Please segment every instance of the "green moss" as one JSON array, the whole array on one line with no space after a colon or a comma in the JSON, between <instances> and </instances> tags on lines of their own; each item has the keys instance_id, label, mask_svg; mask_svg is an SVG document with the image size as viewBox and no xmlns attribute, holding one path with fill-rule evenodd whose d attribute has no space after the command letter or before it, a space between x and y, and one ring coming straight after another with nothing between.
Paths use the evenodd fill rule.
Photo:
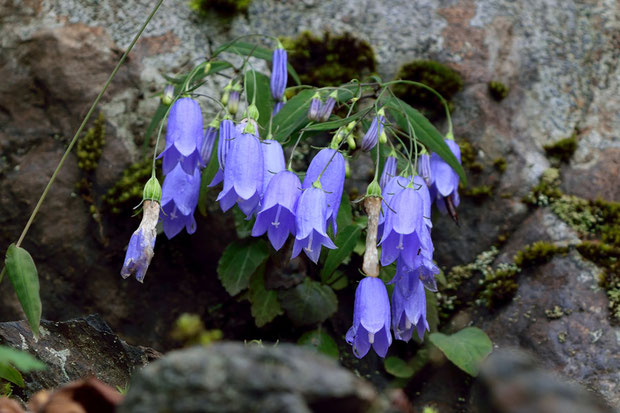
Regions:
<instances>
[{"instance_id":1,"label":"green moss","mask_svg":"<svg viewBox=\"0 0 620 413\"><path fill-rule=\"evenodd\" d=\"M463 81L461 77L457 72L445 65L436 61L428 60L415 60L402 66L395 77L398 79L414 81L422 83L432 88L436 91L449 103L454 95L462 89L463 85ZM401 84L397 84L392 88L395 95L411 105L420 109L427 117L436 118L445 116L445 109L439 98L431 92L427 90L413 85Z\"/></svg>"},{"instance_id":2,"label":"green moss","mask_svg":"<svg viewBox=\"0 0 620 413\"><path fill-rule=\"evenodd\" d=\"M481 186L459 188L463 191L462 192L463 196L473 198L477 202L481 202L488 198L492 196L492 187L488 185L479 185Z\"/></svg>"},{"instance_id":3,"label":"green moss","mask_svg":"<svg viewBox=\"0 0 620 413\"><path fill-rule=\"evenodd\" d=\"M620 321L620 247L597 242L583 242L577 246L577 249L582 256L600 266L603 270L600 281L600 285L605 289L609 299L609 304L611 315L616 321Z\"/></svg>"},{"instance_id":4,"label":"green moss","mask_svg":"<svg viewBox=\"0 0 620 413\"><path fill-rule=\"evenodd\" d=\"M566 254L568 251L568 247L561 247L545 241L538 241L529 245L528 245L523 249L517 252L514 258L514 263L519 267L523 268L531 266L543 264L551 260L555 255L562 254Z\"/></svg>"},{"instance_id":5,"label":"green moss","mask_svg":"<svg viewBox=\"0 0 620 413\"><path fill-rule=\"evenodd\" d=\"M200 345L207 346L223 338L223 334L221 330L206 330L204 325L199 316L195 314L184 313L179 316L175 323L175 326L171 333L171 337L175 340L181 342L186 346Z\"/></svg>"},{"instance_id":6,"label":"green moss","mask_svg":"<svg viewBox=\"0 0 620 413\"><path fill-rule=\"evenodd\" d=\"M590 202L596 216L598 217L599 221L595 231L599 234L602 241L608 244L620 247L620 203L616 202L606 201L600 199Z\"/></svg>"},{"instance_id":7,"label":"green moss","mask_svg":"<svg viewBox=\"0 0 620 413\"><path fill-rule=\"evenodd\" d=\"M143 190L145 184L151 176L152 159L148 157L141 161L133 164L123 171L121 178L109 189L102 199L109 208L111 212L117 214L123 211L129 211L142 200ZM157 160L156 171L161 171L161 160Z\"/></svg>"},{"instance_id":8,"label":"green moss","mask_svg":"<svg viewBox=\"0 0 620 413\"><path fill-rule=\"evenodd\" d=\"M550 205L551 210L562 220L568 224L572 228L581 234L585 234L595 230L599 221L591 205L590 201L574 196L564 194L557 198Z\"/></svg>"},{"instance_id":9,"label":"green moss","mask_svg":"<svg viewBox=\"0 0 620 413\"><path fill-rule=\"evenodd\" d=\"M497 81L490 81L488 84L488 90L493 99L500 101L507 97L508 93L509 93L509 89L506 85L501 82Z\"/></svg>"},{"instance_id":10,"label":"green moss","mask_svg":"<svg viewBox=\"0 0 620 413\"><path fill-rule=\"evenodd\" d=\"M573 155L577 147L577 135L575 131L569 138L562 139L556 143L544 146L544 149L548 157L554 158L559 160L562 162L568 162Z\"/></svg>"},{"instance_id":11,"label":"green moss","mask_svg":"<svg viewBox=\"0 0 620 413\"><path fill-rule=\"evenodd\" d=\"M507 167L507 163L505 159L502 157L498 157L500 158L495 159L493 163L494 168L499 172L501 173L505 172L505 171Z\"/></svg>"},{"instance_id":12,"label":"green moss","mask_svg":"<svg viewBox=\"0 0 620 413\"><path fill-rule=\"evenodd\" d=\"M512 299L518 288L516 277L520 273L521 269L514 264L504 264L499 265L494 271L488 273L482 281L483 289L480 293L480 298L479 303L483 304L489 308L493 308Z\"/></svg>"},{"instance_id":13,"label":"green moss","mask_svg":"<svg viewBox=\"0 0 620 413\"><path fill-rule=\"evenodd\" d=\"M551 320L560 318L571 313L573 311L564 309L563 308L557 305L556 305L551 309L546 309L545 312L547 319Z\"/></svg>"},{"instance_id":14,"label":"green moss","mask_svg":"<svg viewBox=\"0 0 620 413\"><path fill-rule=\"evenodd\" d=\"M463 167L475 173L479 173L483 171L483 167L481 163L477 162L477 152L473 145L469 142L467 140L461 139L458 144L461 152L461 162Z\"/></svg>"},{"instance_id":15,"label":"green moss","mask_svg":"<svg viewBox=\"0 0 620 413\"><path fill-rule=\"evenodd\" d=\"M374 51L368 42L359 39L348 33L341 35L335 35L328 32L324 33L323 37L318 37L305 30L296 38L285 38L280 40L288 52L288 60L298 73L302 83L319 87L334 86L348 82L355 78L360 79L376 71L376 60Z\"/></svg>"},{"instance_id":16,"label":"green moss","mask_svg":"<svg viewBox=\"0 0 620 413\"><path fill-rule=\"evenodd\" d=\"M105 121L102 113L100 113L94 124L77 143L77 147L78 167L85 172L92 172L97 168L98 162L101 156L103 146L105 143Z\"/></svg>"},{"instance_id":17,"label":"green moss","mask_svg":"<svg viewBox=\"0 0 620 413\"><path fill-rule=\"evenodd\" d=\"M559 188L560 178L559 170L555 168L550 168L544 171L538 184L523 198L523 202L533 205L544 206L548 205L555 200L561 197L562 193Z\"/></svg>"},{"instance_id":18,"label":"green moss","mask_svg":"<svg viewBox=\"0 0 620 413\"><path fill-rule=\"evenodd\" d=\"M190 0L189 8L203 16L207 15L212 11L216 12L222 15L231 16L241 13L246 13L251 3L251 0Z\"/></svg>"}]
</instances>

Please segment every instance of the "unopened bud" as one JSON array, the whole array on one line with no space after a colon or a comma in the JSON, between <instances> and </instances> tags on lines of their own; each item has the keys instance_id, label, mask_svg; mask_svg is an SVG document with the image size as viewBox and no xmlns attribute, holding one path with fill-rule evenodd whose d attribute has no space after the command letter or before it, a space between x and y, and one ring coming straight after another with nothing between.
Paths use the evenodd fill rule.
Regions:
<instances>
[{"instance_id":1,"label":"unopened bud","mask_svg":"<svg viewBox=\"0 0 620 413\"><path fill-rule=\"evenodd\" d=\"M387 135L384 129L379 136L379 142L382 144L386 144L387 142Z\"/></svg>"},{"instance_id":2,"label":"unopened bud","mask_svg":"<svg viewBox=\"0 0 620 413\"><path fill-rule=\"evenodd\" d=\"M348 147L349 145L350 150L354 150L356 147L356 143L353 134L348 134L347 141Z\"/></svg>"},{"instance_id":3,"label":"unopened bud","mask_svg":"<svg viewBox=\"0 0 620 413\"><path fill-rule=\"evenodd\" d=\"M204 72L205 74L209 74L209 72L211 68L211 62L210 62L206 63L206 64L204 68Z\"/></svg>"},{"instance_id":4,"label":"unopened bud","mask_svg":"<svg viewBox=\"0 0 620 413\"><path fill-rule=\"evenodd\" d=\"M164 89L164 90L161 96L161 103L168 106L171 104L174 98L174 86L172 85L167 85Z\"/></svg>"},{"instance_id":5,"label":"unopened bud","mask_svg":"<svg viewBox=\"0 0 620 413\"><path fill-rule=\"evenodd\" d=\"M350 165L348 159L345 159L345 178L350 178L351 176L351 170Z\"/></svg>"},{"instance_id":6,"label":"unopened bud","mask_svg":"<svg viewBox=\"0 0 620 413\"><path fill-rule=\"evenodd\" d=\"M161 202L161 194L162 190L159 182L155 176L151 176L151 177L147 182L144 187L143 194L143 200L150 200L158 202Z\"/></svg>"},{"instance_id":7,"label":"unopened bud","mask_svg":"<svg viewBox=\"0 0 620 413\"><path fill-rule=\"evenodd\" d=\"M240 92L235 90L234 90L230 92L227 108L229 112L233 115L237 113L239 106L240 96Z\"/></svg>"}]
</instances>

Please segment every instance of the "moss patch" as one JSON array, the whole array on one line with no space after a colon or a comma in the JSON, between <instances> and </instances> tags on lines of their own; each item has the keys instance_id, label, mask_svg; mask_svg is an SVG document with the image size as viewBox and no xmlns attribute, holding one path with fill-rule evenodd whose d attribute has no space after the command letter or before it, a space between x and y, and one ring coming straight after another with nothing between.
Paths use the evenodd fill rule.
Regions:
<instances>
[{"instance_id":1,"label":"moss patch","mask_svg":"<svg viewBox=\"0 0 620 413\"><path fill-rule=\"evenodd\" d=\"M477 152L473 145L465 139L461 139L458 144L461 152L461 162L463 167L475 173L479 173L483 171L483 165L477 161Z\"/></svg>"},{"instance_id":2,"label":"moss patch","mask_svg":"<svg viewBox=\"0 0 620 413\"><path fill-rule=\"evenodd\" d=\"M532 244L528 245L517 253L514 258L515 265L522 268L543 264L550 261L555 255L562 254L566 254L568 251L568 247L560 247L548 242L543 241L539 241Z\"/></svg>"},{"instance_id":3,"label":"moss patch","mask_svg":"<svg viewBox=\"0 0 620 413\"><path fill-rule=\"evenodd\" d=\"M102 149L105 143L105 122L103 114L99 114L93 125L77 143L77 149L78 167L85 172L91 172L96 169L102 153Z\"/></svg>"},{"instance_id":4,"label":"moss patch","mask_svg":"<svg viewBox=\"0 0 620 413\"><path fill-rule=\"evenodd\" d=\"M595 263L603 269L600 281L600 285L605 289L609 299L609 304L611 315L616 321L620 321L620 247L596 242L583 242L576 247L579 253L587 259Z\"/></svg>"},{"instance_id":5,"label":"moss patch","mask_svg":"<svg viewBox=\"0 0 620 413\"><path fill-rule=\"evenodd\" d=\"M124 211L129 211L142 200L143 190L145 184L151 176L152 158L148 157L141 161L133 164L123 171L121 178L109 189L102 199L112 213L118 214ZM161 160L157 160L156 171L161 171Z\"/></svg>"},{"instance_id":6,"label":"moss patch","mask_svg":"<svg viewBox=\"0 0 620 413\"><path fill-rule=\"evenodd\" d=\"M493 192L492 187L488 185L479 185L481 186L459 188L462 192L463 196L473 198L475 202L481 202L487 199L492 196Z\"/></svg>"},{"instance_id":7,"label":"moss patch","mask_svg":"<svg viewBox=\"0 0 620 413\"><path fill-rule=\"evenodd\" d=\"M489 93L494 100L500 101L507 97L508 93L509 93L509 89L506 85L501 82L497 81L490 81L488 84L488 89Z\"/></svg>"},{"instance_id":8,"label":"moss patch","mask_svg":"<svg viewBox=\"0 0 620 413\"><path fill-rule=\"evenodd\" d=\"M544 171L538 184L523 198L523 202L531 205L546 206L563 195L562 194L558 187L560 182L560 174L558 169L554 168L550 168Z\"/></svg>"},{"instance_id":9,"label":"moss patch","mask_svg":"<svg viewBox=\"0 0 620 413\"><path fill-rule=\"evenodd\" d=\"M463 81L461 77L457 72L445 65L436 61L428 60L415 60L402 66L399 70L396 77L398 79L414 81L422 83L434 89L449 103L454 95L462 89L463 85ZM393 87L394 94L411 105L419 109L427 116L433 118L438 118L443 117L445 113L445 109L439 98L429 91L416 86L404 84L398 84Z\"/></svg>"},{"instance_id":10,"label":"moss patch","mask_svg":"<svg viewBox=\"0 0 620 413\"><path fill-rule=\"evenodd\" d=\"M545 152L548 157L557 159L562 162L568 162L573 155L577 147L577 135L575 131L569 138L562 139L554 144L546 145L544 147Z\"/></svg>"},{"instance_id":11,"label":"moss patch","mask_svg":"<svg viewBox=\"0 0 620 413\"><path fill-rule=\"evenodd\" d=\"M507 167L507 163L505 159L503 157L499 157L494 160L493 165L496 170L501 173L504 173Z\"/></svg>"},{"instance_id":12,"label":"moss patch","mask_svg":"<svg viewBox=\"0 0 620 413\"><path fill-rule=\"evenodd\" d=\"M207 16L211 11L226 16L232 16L241 13L246 13L251 3L251 0L191 0L189 4L189 8L196 12L202 16Z\"/></svg>"},{"instance_id":13,"label":"moss patch","mask_svg":"<svg viewBox=\"0 0 620 413\"><path fill-rule=\"evenodd\" d=\"M305 30L296 38L287 38L281 39L283 46L287 49L289 62L296 69L302 83L319 87L334 86L348 82L355 78L360 79L376 71L376 62L374 50L368 42L359 39L348 33L341 35L335 35L328 32L324 33L323 37L318 37Z\"/></svg>"}]
</instances>

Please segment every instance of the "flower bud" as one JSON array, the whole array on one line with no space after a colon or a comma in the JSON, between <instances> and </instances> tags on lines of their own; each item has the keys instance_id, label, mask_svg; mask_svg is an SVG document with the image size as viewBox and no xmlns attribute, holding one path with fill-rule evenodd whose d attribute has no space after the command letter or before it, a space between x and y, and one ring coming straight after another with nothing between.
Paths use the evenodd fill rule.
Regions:
<instances>
[{"instance_id":1,"label":"flower bud","mask_svg":"<svg viewBox=\"0 0 620 413\"><path fill-rule=\"evenodd\" d=\"M350 150L354 150L356 148L356 144L355 139L353 135L354 134L349 134L347 138L347 143L350 149Z\"/></svg>"},{"instance_id":2,"label":"flower bud","mask_svg":"<svg viewBox=\"0 0 620 413\"><path fill-rule=\"evenodd\" d=\"M382 144L386 144L387 142L387 135L385 131L386 130L382 130L381 134L379 136L379 142Z\"/></svg>"},{"instance_id":3,"label":"flower bud","mask_svg":"<svg viewBox=\"0 0 620 413\"><path fill-rule=\"evenodd\" d=\"M259 112L257 106L253 103L249 105L247 109L247 117L248 117L254 120L258 120L259 118Z\"/></svg>"},{"instance_id":4,"label":"flower bud","mask_svg":"<svg viewBox=\"0 0 620 413\"><path fill-rule=\"evenodd\" d=\"M209 72L211 68L211 62L209 62L205 65L204 70L204 75L209 74Z\"/></svg>"},{"instance_id":5,"label":"flower bud","mask_svg":"<svg viewBox=\"0 0 620 413\"><path fill-rule=\"evenodd\" d=\"M373 197L381 197L381 192L382 194L381 188L379 184L375 178L368 186L367 189L366 196Z\"/></svg>"},{"instance_id":6,"label":"flower bud","mask_svg":"<svg viewBox=\"0 0 620 413\"><path fill-rule=\"evenodd\" d=\"M320 96L317 92L312 98L307 116L309 120L314 121L319 121L320 110L322 105L321 101Z\"/></svg>"},{"instance_id":7,"label":"flower bud","mask_svg":"<svg viewBox=\"0 0 620 413\"><path fill-rule=\"evenodd\" d=\"M174 98L174 86L172 85L167 85L164 89L164 90L161 97L161 103L168 106L171 104Z\"/></svg>"},{"instance_id":8,"label":"flower bud","mask_svg":"<svg viewBox=\"0 0 620 413\"><path fill-rule=\"evenodd\" d=\"M143 200L150 200L158 202L161 202L161 196L162 190L161 186L159 182L155 176L151 176L151 177L147 182L144 187L143 194Z\"/></svg>"},{"instance_id":9,"label":"flower bud","mask_svg":"<svg viewBox=\"0 0 620 413\"><path fill-rule=\"evenodd\" d=\"M240 92L235 90L234 90L230 92L227 108L229 113L233 115L237 113L239 106L240 96Z\"/></svg>"}]
</instances>

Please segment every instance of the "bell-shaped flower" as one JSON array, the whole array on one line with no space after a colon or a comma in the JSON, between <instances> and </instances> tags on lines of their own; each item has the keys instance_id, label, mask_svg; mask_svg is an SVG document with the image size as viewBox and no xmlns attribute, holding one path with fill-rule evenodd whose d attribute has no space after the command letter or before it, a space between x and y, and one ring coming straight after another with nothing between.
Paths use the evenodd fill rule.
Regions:
<instances>
[{"instance_id":1,"label":"bell-shaped flower","mask_svg":"<svg viewBox=\"0 0 620 413\"><path fill-rule=\"evenodd\" d=\"M392 156L387 156L380 179L379 183L382 190L383 191L388 183L392 178L396 176L397 168L397 161L396 157Z\"/></svg>"},{"instance_id":2,"label":"bell-shaped flower","mask_svg":"<svg viewBox=\"0 0 620 413\"><path fill-rule=\"evenodd\" d=\"M151 200L145 200L143 206L143 218L138 228L132 235L129 242L123 266L121 270L121 277L126 278L135 272L136 278L139 282L143 282L146 272L153 257L157 232L156 227L159 217L159 203Z\"/></svg>"},{"instance_id":3,"label":"bell-shaped flower","mask_svg":"<svg viewBox=\"0 0 620 413\"><path fill-rule=\"evenodd\" d=\"M190 175L186 174L179 164L165 178L162 187L162 196L161 200L162 210L161 216L163 223L164 232L169 239L173 238L185 227L189 234L193 234L196 229L196 223L193 215L198 202L200 187L201 173L199 169L195 169L194 174Z\"/></svg>"},{"instance_id":4,"label":"bell-shaped flower","mask_svg":"<svg viewBox=\"0 0 620 413\"><path fill-rule=\"evenodd\" d=\"M257 137L251 134L243 133L232 140L230 149L226 159L226 165L224 171L224 187L217 198L223 211L228 211L236 202L242 211L248 216L253 212L259 203L263 188L264 169L263 154L260 142Z\"/></svg>"},{"instance_id":5,"label":"bell-shaped flower","mask_svg":"<svg viewBox=\"0 0 620 413\"><path fill-rule=\"evenodd\" d=\"M361 148L364 151L369 151L376 146L378 138L381 134L383 130L384 121L384 117L380 115L374 117L372 121L370 126L362 139Z\"/></svg>"},{"instance_id":6,"label":"bell-shaped flower","mask_svg":"<svg viewBox=\"0 0 620 413\"><path fill-rule=\"evenodd\" d=\"M445 204L445 198L450 198L454 207L458 206L460 202L458 191L459 178L457 173L437 154L433 153L430 160L430 164L432 179L432 184L430 188L430 192L432 199L436 201L436 205L444 215L447 211ZM445 142L459 162L461 162L460 148L452 139L446 139Z\"/></svg>"},{"instance_id":7,"label":"bell-shaped flower","mask_svg":"<svg viewBox=\"0 0 620 413\"><path fill-rule=\"evenodd\" d=\"M331 95L327 98L327 99L321 106L318 116L318 121L320 122L324 122L328 121L331 115L335 105L336 101L335 97Z\"/></svg>"},{"instance_id":8,"label":"bell-shaped flower","mask_svg":"<svg viewBox=\"0 0 620 413\"><path fill-rule=\"evenodd\" d=\"M210 126L206 129L205 133L202 146L200 152L202 163L205 167L208 164L211 158L213 148L218 135L218 128Z\"/></svg>"},{"instance_id":9,"label":"bell-shaped flower","mask_svg":"<svg viewBox=\"0 0 620 413\"><path fill-rule=\"evenodd\" d=\"M267 232L269 240L275 249L279 250L286 240L289 234L296 235L296 230L295 209L297 201L301 193L301 184L299 178L292 172L286 170L282 170L270 179L269 183L265 191L260 211L257 215L255 224L252 230L252 236L259 236Z\"/></svg>"},{"instance_id":10,"label":"bell-shaped flower","mask_svg":"<svg viewBox=\"0 0 620 413\"><path fill-rule=\"evenodd\" d=\"M319 93L315 94L311 100L309 108L307 115L308 119L312 121L319 121L319 115L322 103L320 97Z\"/></svg>"},{"instance_id":11,"label":"bell-shaped flower","mask_svg":"<svg viewBox=\"0 0 620 413\"><path fill-rule=\"evenodd\" d=\"M417 170L418 174L422 177L428 187L432 187L431 186L433 182L433 179L430 162L431 156L425 151L423 151L418 158Z\"/></svg>"},{"instance_id":12,"label":"bell-shaped flower","mask_svg":"<svg viewBox=\"0 0 620 413\"><path fill-rule=\"evenodd\" d=\"M203 135L203 125L202 116L199 104L191 98L181 98L174 103L170 110L167 124L166 137L166 147L158 157L163 159L163 172L165 176L180 163L184 171L189 175L193 175L195 170L202 162L200 151L202 147Z\"/></svg>"},{"instance_id":13,"label":"bell-shaped flower","mask_svg":"<svg viewBox=\"0 0 620 413\"><path fill-rule=\"evenodd\" d=\"M275 140L267 139L261 142L261 147L263 155L264 167L263 190L265 191L272 177L273 177L280 172L286 169L283 149L280 143Z\"/></svg>"},{"instance_id":14,"label":"bell-shaped flower","mask_svg":"<svg viewBox=\"0 0 620 413\"><path fill-rule=\"evenodd\" d=\"M215 186L224 180L224 170L227 156L230 149L231 143L239 133L233 121L229 119L225 119L220 123L219 130L219 135L217 151L219 167L215 176L209 186L210 187Z\"/></svg>"},{"instance_id":15,"label":"bell-shaped flower","mask_svg":"<svg viewBox=\"0 0 620 413\"><path fill-rule=\"evenodd\" d=\"M387 184L382 189L382 208L381 212L379 216L378 227L378 233L379 235L383 233L383 226L386 217L389 211L392 210L392 200L394 196L402 191L409 183L409 179L401 176L395 176L388 180Z\"/></svg>"},{"instance_id":16,"label":"bell-shaped flower","mask_svg":"<svg viewBox=\"0 0 620 413\"><path fill-rule=\"evenodd\" d=\"M323 189L313 186L304 190L299 198L295 212L296 224L296 235L291 258L297 257L303 248L307 256L315 263L317 263L320 255L322 245L334 250L336 246L329 237L326 232L326 224L327 210L326 195Z\"/></svg>"},{"instance_id":17,"label":"bell-shaped flower","mask_svg":"<svg viewBox=\"0 0 620 413\"><path fill-rule=\"evenodd\" d=\"M334 234L337 232L337 216L342 196L345 176L345 160L341 153L334 149L326 148L318 152L316 156L311 161L302 185L303 189L309 188L320 178L320 184L325 193L325 198L327 203L326 220L331 220L332 227Z\"/></svg>"},{"instance_id":18,"label":"bell-shaped flower","mask_svg":"<svg viewBox=\"0 0 620 413\"><path fill-rule=\"evenodd\" d=\"M392 294L392 325L396 339L404 341L410 341L414 328L417 330L418 336L422 341L425 331L430 329L429 325L426 319L426 297L424 287L418 276L411 274L398 278Z\"/></svg>"},{"instance_id":19,"label":"bell-shaped flower","mask_svg":"<svg viewBox=\"0 0 620 413\"><path fill-rule=\"evenodd\" d=\"M272 72L270 82L271 93L275 101L282 101L283 98L288 76L287 71L287 53L285 49L278 47L273 51L272 64Z\"/></svg>"},{"instance_id":20,"label":"bell-shaped flower","mask_svg":"<svg viewBox=\"0 0 620 413\"><path fill-rule=\"evenodd\" d=\"M356 291L354 305L353 324L346 334L346 342L352 345L354 355L359 358L363 357L369 352L371 345L379 357L385 357L388 349L392 342L392 338L390 330L390 305L386 287L381 279L372 277L366 277L360 281Z\"/></svg>"}]
</instances>

